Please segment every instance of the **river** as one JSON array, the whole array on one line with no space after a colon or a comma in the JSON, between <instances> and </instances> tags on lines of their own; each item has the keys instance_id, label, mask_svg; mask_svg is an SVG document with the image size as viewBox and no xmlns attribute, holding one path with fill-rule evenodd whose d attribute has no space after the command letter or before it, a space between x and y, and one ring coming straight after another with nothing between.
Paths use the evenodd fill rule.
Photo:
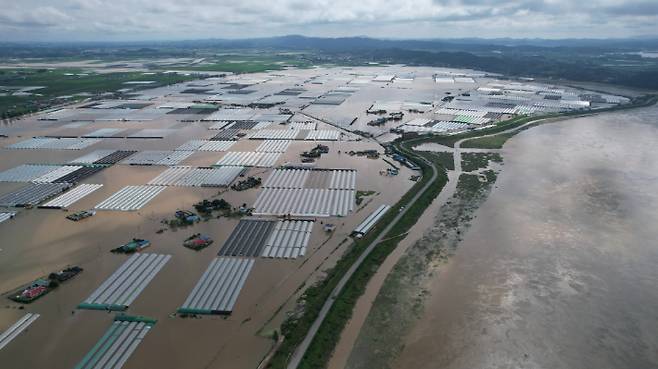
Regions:
<instances>
[{"instance_id":1,"label":"river","mask_svg":"<svg viewBox=\"0 0 658 369\"><path fill-rule=\"evenodd\" d=\"M495 188L481 208L451 261L433 276L423 315L404 340L404 348L394 364L395 368L554 368L658 368L658 202L658 107L567 120L532 128L513 137L503 148L505 163Z\"/></svg>"}]
</instances>

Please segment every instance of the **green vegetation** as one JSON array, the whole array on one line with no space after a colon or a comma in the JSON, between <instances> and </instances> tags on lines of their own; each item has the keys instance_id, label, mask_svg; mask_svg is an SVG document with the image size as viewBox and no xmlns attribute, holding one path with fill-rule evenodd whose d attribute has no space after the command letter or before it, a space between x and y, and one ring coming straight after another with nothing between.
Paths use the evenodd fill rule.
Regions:
<instances>
[{"instance_id":1,"label":"green vegetation","mask_svg":"<svg viewBox=\"0 0 658 369\"><path fill-rule=\"evenodd\" d=\"M454 135L446 136L429 135L425 136L419 136L415 134L407 134L403 137L407 139L418 137L415 141L419 144L432 142L450 147L454 147L455 143L461 140L472 138L474 139L464 141L461 146L467 148L499 149L510 138L517 134L521 131L540 124L554 121L558 119L568 117L587 116L607 112L619 111L651 106L658 102L658 95L652 94L647 94L632 99L630 103L623 105L591 111L573 111L561 113L554 113L535 116L528 116L522 115L503 121L497 123L491 127L475 131L470 131ZM534 121L537 121L518 130L514 129ZM497 133L501 134L493 136L498 138L481 137ZM509 130L514 130L510 132L504 132Z\"/></svg>"},{"instance_id":2,"label":"green vegetation","mask_svg":"<svg viewBox=\"0 0 658 369\"><path fill-rule=\"evenodd\" d=\"M35 280L28 285L21 288L9 294L8 298L16 302L28 304L42 297L53 290L59 287L61 283L66 282L84 270L76 266L72 266L56 272L51 273L46 277L39 278Z\"/></svg>"},{"instance_id":3,"label":"green vegetation","mask_svg":"<svg viewBox=\"0 0 658 369\"><path fill-rule=\"evenodd\" d=\"M410 200L429 182L432 170L431 166L420 159L415 162L420 166L424 176L391 209L399 209L405 206L410 206L406 214L386 235L384 239L368 256L354 274L346 286L337 298L300 364L300 368L320 368L324 367L336 344L345 325L350 318L356 301L363 293L369 280L375 273L379 266L405 236L407 231L411 228L442 189L447 181L445 170L440 171L436 180L436 185L430 186L414 204L409 204ZM386 213L373 229L364 238L354 241L353 244L332 269L328 271L326 278L306 290L299 302L305 307L301 316L294 316L286 320L281 327L285 339L269 363L269 368L285 368L288 359L298 345L304 338L323 305L338 282L355 261L367 247L394 218L398 212L393 210ZM416 157L411 152L410 143L396 143L396 148L411 157ZM430 153L418 153L432 162L438 163L437 156Z\"/></svg>"},{"instance_id":4,"label":"green vegetation","mask_svg":"<svg viewBox=\"0 0 658 369\"><path fill-rule=\"evenodd\" d=\"M196 211L202 216L207 217L211 216L213 212L219 212L225 214L230 213L232 209L232 205L223 199L219 199L209 200L205 199L200 202L193 205Z\"/></svg>"},{"instance_id":5,"label":"green vegetation","mask_svg":"<svg viewBox=\"0 0 658 369\"><path fill-rule=\"evenodd\" d=\"M423 239L416 243L398 263L388 277L379 293L353 350L350 366L357 368L387 368L402 347L399 338L404 335L420 315L425 292L424 288L426 279L432 272L432 266L447 260L459 243L461 236L470 225L474 212L486 198L498 174L492 170L487 170L479 174L462 174L459 179L454 197L442 207L434 226ZM476 155L466 158L466 169L486 167L485 161L500 159L486 155ZM520 126L532 120L521 117L501 124L504 128L496 127L485 133L479 132L475 134L479 135L501 131ZM455 138L440 138L442 145L451 142L450 146L467 135ZM644 100L643 104L653 104L654 97ZM428 141L427 138L418 138L417 141ZM521 128L526 129L536 124L531 124ZM514 135L514 131L503 135Z\"/></svg>"},{"instance_id":6,"label":"green vegetation","mask_svg":"<svg viewBox=\"0 0 658 369\"><path fill-rule=\"evenodd\" d=\"M431 166L422 160L415 160L424 174L419 182L413 186L392 209L398 209L406 206L410 206L405 216L397 222L359 267L339 295L335 297L334 303L313 340L300 364L300 368L324 368L340 337L342 330L351 317L354 306L365 290L366 286L381 264L405 236L408 231L417 221L447 183L446 167L438 174L437 185L429 187L414 204L408 204L414 195L430 180ZM308 288L300 299L300 305L303 305L303 313L289 318L282 325L281 329L285 339L269 363L268 368L285 368L288 359L298 345L302 341L329 295L343 275L367 247L392 220L397 213L390 210L364 239L354 241L352 246L338 262L334 268L328 271L325 279ZM464 174L460 178L457 191L462 194L483 193L495 180L495 172L487 171L481 176ZM415 141L411 142L400 141L395 144L395 148L411 158L421 156L438 165L449 161L447 156L429 152L412 154L411 147L417 145Z\"/></svg>"},{"instance_id":7,"label":"green vegetation","mask_svg":"<svg viewBox=\"0 0 658 369\"><path fill-rule=\"evenodd\" d=\"M161 223L169 227L173 230L175 230L178 228L182 228L193 225L200 221L200 217L194 213L189 211L183 210L179 210L174 213L174 219L162 219ZM210 206L208 206L207 210L212 211ZM208 216L208 213L204 213Z\"/></svg>"},{"instance_id":8,"label":"green vegetation","mask_svg":"<svg viewBox=\"0 0 658 369\"><path fill-rule=\"evenodd\" d=\"M349 367L363 369L375 368L386 369L390 368L396 356L403 348L403 343L399 338L405 336L422 315L424 302L427 295L426 286L429 278L453 255L463 235L470 225L474 213L487 196L496 178L494 171L487 171L481 175L471 174L460 174L455 194L441 208L433 222L433 226L427 230L424 236L410 247L400 259L386 278L376 298L363 326L350 356Z\"/></svg>"},{"instance_id":9,"label":"green vegetation","mask_svg":"<svg viewBox=\"0 0 658 369\"><path fill-rule=\"evenodd\" d=\"M452 152L433 152L434 155L436 155L438 163L444 168L448 170L453 170L455 169L454 164L454 156Z\"/></svg>"},{"instance_id":10,"label":"green vegetation","mask_svg":"<svg viewBox=\"0 0 658 369\"><path fill-rule=\"evenodd\" d=\"M255 177L249 176L246 180L242 180L237 182L232 185L231 184L231 189L235 190L236 191L242 191L257 187L261 185L262 181L260 177Z\"/></svg>"},{"instance_id":11,"label":"green vegetation","mask_svg":"<svg viewBox=\"0 0 658 369\"><path fill-rule=\"evenodd\" d=\"M157 319L152 318L144 316L134 316L128 315L124 313L120 313L115 316L114 320L117 321L138 322L146 323L146 324L151 326L156 324L157 323Z\"/></svg>"},{"instance_id":12,"label":"green vegetation","mask_svg":"<svg viewBox=\"0 0 658 369\"><path fill-rule=\"evenodd\" d=\"M511 76L573 81L607 83L654 90L658 88L658 59L645 58L632 52L655 49L655 40L627 40L587 42L565 40L558 43L538 41L532 46L510 40L503 45L495 41L483 40L476 42L447 42L443 40L383 40L363 38L311 38L295 36L270 38L235 40L204 40L140 44L72 44L24 45L14 44L0 45L0 60L10 62L20 59L42 62L67 62L99 60L103 63L113 62L121 66L125 61L144 62L150 69L177 68L192 70L212 70L243 73L282 69L286 64L301 67L320 64L351 66L364 65L371 63L437 67L467 68ZM172 63L169 58L179 58L184 60Z\"/></svg>"},{"instance_id":13,"label":"green vegetation","mask_svg":"<svg viewBox=\"0 0 658 369\"><path fill-rule=\"evenodd\" d=\"M5 88L10 87L43 86L45 88L33 91L36 94L52 96L71 95L82 93L91 93L112 92L122 88L131 87L136 85L125 85L126 82L142 81L146 80L157 82L148 86L169 84L190 79L177 74L162 74L145 75L139 72L116 73L100 74L77 69L11 69L7 70L0 70L0 85Z\"/></svg>"},{"instance_id":14,"label":"green vegetation","mask_svg":"<svg viewBox=\"0 0 658 369\"><path fill-rule=\"evenodd\" d=\"M41 108L31 106L33 105L28 103L30 97L20 96L22 97L6 96L0 96L0 119L3 119L20 116L26 114L34 112L39 110ZM46 108L47 104L42 107Z\"/></svg>"},{"instance_id":15,"label":"green vegetation","mask_svg":"<svg viewBox=\"0 0 658 369\"><path fill-rule=\"evenodd\" d=\"M432 136L432 135L420 138L419 143L434 142L453 148L456 142L466 138L477 137L504 131L515 128L534 120L561 116L558 114L548 114L541 116L528 116L522 115L503 121L496 123L494 126L476 131L470 131L458 134L447 136Z\"/></svg>"},{"instance_id":16,"label":"green vegetation","mask_svg":"<svg viewBox=\"0 0 658 369\"><path fill-rule=\"evenodd\" d=\"M500 154L496 153L485 153L476 152L472 153L462 153L462 170L468 172L475 171L479 169L483 169L488 167L490 161L501 163L503 160Z\"/></svg>"},{"instance_id":17,"label":"green vegetation","mask_svg":"<svg viewBox=\"0 0 658 369\"><path fill-rule=\"evenodd\" d=\"M170 73L159 73L148 75L138 72L97 74L77 69L8 69L0 71L0 92L7 94L13 94L22 88L39 86L44 88L29 91L30 95L22 96L0 96L0 117L4 119L38 111L61 104L79 101L88 98L93 98L105 93L110 93L110 97L121 97L116 91L126 88L130 88L134 91L146 88L151 88L200 78L197 76L187 76ZM126 82L143 81L155 81L155 83L144 85L136 85L126 84Z\"/></svg>"},{"instance_id":18,"label":"green vegetation","mask_svg":"<svg viewBox=\"0 0 658 369\"><path fill-rule=\"evenodd\" d=\"M217 56L208 58L201 63L188 66L173 67L177 69L195 71L210 71L229 72L239 74L264 72L270 70L281 70L287 67L306 68L312 65L309 61L304 58L304 54L298 54L288 53L284 54L274 53L252 53L240 54L236 53Z\"/></svg>"},{"instance_id":19,"label":"green vegetation","mask_svg":"<svg viewBox=\"0 0 658 369\"><path fill-rule=\"evenodd\" d=\"M406 215L385 235L384 240L373 250L359 267L345 287L335 299L334 303L313 340L300 364L300 368L324 368L340 337L342 330L351 317L355 303L363 293L369 280L376 272L379 266L406 235L407 231L416 223L426 209L441 191L447 181L445 170L439 173L438 186L430 186L414 204L407 205L415 193L426 184L429 179L430 166L422 160L415 160L425 175L392 209L410 206ZM354 242L353 246L328 273L326 278L315 285L308 288L301 299L304 306L304 314L286 320L282 326L282 332L286 339L269 364L269 368L284 368L291 354L304 337L331 292L341 277L369 244L379 234L377 231L389 224L395 215L389 211L366 238ZM456 217L456 221L465 221L463 226L467 226L471 218L466 213L474 211L487 194L496 178L496 172L489 170L480 175L464 174L460 177L455 198L462 200L460 205L455 205L459 213ZM413 159L410 147L417 144L413 142L396 142L395 148ZM446 156L441 157L435 153L417 153L436 164L446 161ZM500 155L486 156L487 160L500 160Z\"/></svg>"},{"instance_id":20,"label":"green vegetation","mask_svg":"<svg viewBox=\"0 0 658 369\"><path fill-rule=\"evenodd\" d=\"M442 206L433 226L421 240L414 244L395 266L386 279L371 309L351 354L349 366L355 368L389 368L395 357L403 347L403 343L398 339L406 334L420 316L426 291L426 281L439 263L447 261L461 240L462 235L470 225L475 211L486 198L497 178L497 173L493 170L487 170L478 174L461 174L453 197ZM499 154L483 153L466 153L463 165L465 170L473 170L486 167L489 160L502 160ZM634 101L634 107L655 103L655 96ZM508 124L516 126L524 124L522 118ZM318 363L326 363L327 357L316 357ZM521 129L526 129L536 124L530 124ZM426 141L426 138L419 138L415 141ZM517 131L503 134L514 135ZM342 326L333 328L342 330Z\"/></svg>"},{"instance_id":21,"label":"green vegetation","mask_svg":"<svg viewBox=\"0 0 658 369\"><path fill-rule=\"evenodd\" d=\"M248 208L246 204L242 204L239 208L234 207L228 202L223 199L215 199L211 200L206 199L193 205L194 208L198 213L202 220L207 221L212 218L230 217L234 217L238 218L244 216L251 215L252 209Z\"/></svg>"},{"instance_id":22,"label":"green vegetation","mask_svg":"<svg viewBox=\"0 0 658 369\"><path fill-rule=\"evenodd\" d=\"M468 148L493 149L501 149L507 140L526 129L536 126L543 122L537 122L523 127L517 130L511 131L492 136L484 137L480 137L465 141L461 145L461 147ZM558 117L563 116L565 117L577 115L589 115L603 112L607 112L631 109L652 106L658 102L658 95L649 94L637 97L632 99L631 103L615 107L598 110L594 112L583 113L577 112L569 112L561 114L557 114L534 117L534 121L544 118ZM497 132L492 130L482 134L489 134ZM505 126L511 128L515 127Z\"/></svg>"},{"instance_id":23,"label":"green vegetation","mask_svg":"<svg viewBox=\"0 0 658 369\"><path fill-rule=\"evenodd\" d=\"M487 170L480 175L476 174L461 174L457 186L455 197L466 201L487 187L497 179L497 173L493 170Z\"/></svg>"},{"instance_id":24,"label":"green vegetation","mask_svg":"<svg viewBox=\"0 0 658 369\"><path fill-rule=\"evenodd\" d=\"M355 65L369 61L385 61L391 64L400 64L420 66L468 68L511 76L587 82L602 82L645 89L658 89L658 60L620 53L620 49L611 48L606 53L605 48L557 47L528 47L516 46L500 48L495 46L478 49L464 45L456 46L451 50L439 50L446 45L431 45L431 40L425 45L414 45L408 41L395 47L385 48L381 47L375 48L366 47L350 51L345 61ZM335 60L348 53L328 53ZM422 50L423 46L428 49Z\"/></svg>"},{"instance_id":25,"label":"green vegetation","mask_svg":"<svg viewBox=\"0 0 658 369\"><path fill-rule=\"evenodd\" d=\"M360 205L363 201L365 197L371 196L375 194L377 192L373 191L369 190L370 191L357 191L356 194L356 205Z\"/></svg>"},{"instance_id":26,"label":"green vegetation","mask_svg":"<svg viewBox=\"0 0 658 369\"><path fill-rule=\"evenodd\" d=\"M461 147L466 148L494 149L501 149L508 139L515 135L511 132L497 135L478 138L473 139L465 141L461 144Z\"/></svg>"}]
</instances>

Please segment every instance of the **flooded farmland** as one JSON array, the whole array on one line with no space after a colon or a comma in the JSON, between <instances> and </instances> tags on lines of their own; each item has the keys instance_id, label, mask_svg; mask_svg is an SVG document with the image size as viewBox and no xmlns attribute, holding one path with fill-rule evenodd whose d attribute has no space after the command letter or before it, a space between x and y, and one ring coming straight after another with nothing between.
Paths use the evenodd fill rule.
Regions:
<instances>
[{"instance_id":1,"label":"flooded farmland","mask_svg":"<svg viewBox=\"0 0 658 369\"><path fill-rule=\"evenodd\" d=\"M431 280L423 314L403 342L404 348L391 367L404 368L652 368L658 367L658 320L655 307L658 303L658 292L655 287L658 280L658 214L655 210L658 205L658 108L652 108L567 120L530 129L511 139L503 149L505 165L489 198L476 213L476 218L450 262L440 267Z\"/></svg>"},{"instance_id":2,"label":"flooded farmland","mask_svg":"<svg viewBox=\"0 0 658 369\"><path fill-rule=\"evenodd\" d=\"M332 126L297 114L299 100L289 102L295 113L280 114L278 107L268 109L236 108L231 105L194 105L207 95L183 92L202 82L228 100L234 95L222 89L237 80L260 89L249 101L270 96L295 83L301 84L316 72L307 71L284 82L281 76L268 76L260 82L242 79L199 81L150 90L147 96L135 96L128 108L112 109L123 101L80 104L11 121L0 127L2 134L0 195L4 196L39 181L33 168L69 166L72 161L91 168L94 160L116 150L130 151L132 156L119 163L99 164L103 168L83 181L103 186L62 210L5 206L1 212L16 212L15 217L5 219L0 230L0 332L8 331L28 313L37 315L32 324L21 325L0 352L0 363L23 368L68 368L81 362L122 312L94 311L77 308L130 258L108 252L135 237L149 240L152 245L141 253L171 255L171 260L148 278L143 290L135 289L137 297L125 313L132 317L148 317L149 331L137 349L118 352L112 360L126 360L124 367L256 368L273 345L272 333L296 306L299 295L325 273L349 247L347 238L353 229L382 203L393 203L413 185L411 169L401 168L397 177L380 175L390 164L383 160L348 154L353 151L382 149L374 140L362 140ZM336 187L349 186L371 193L358 205L355 193L350 192L348 214L319 214L306 211L292 216L313 222L303 257L237 257L233 260L250 260L255 265L234 294L234 311L190 316L176 313L243 216L212 216L186 227L168 227L161 220L173 219L176 209L196 211L192 205L204 199L223 199L237 209L243 205L253 207L266 186L239 191L224 186L182 185L170 176L157 196L133 211L101 210L99 204L128 186L159 186L149 183L169 169L203 171L231 166L216 164L230 154L239 157L265 155L274 159L269 163L248 163L243 159L243 176L231 179L234 184L251 176L267 181L276 169L301 160L300 154L320 144L328 151L314 159L313 167L346 169L357 175L356 183L329 184L331 171L318 171L308 185L314 191L337 192ZM82 273L30 304L20 304L7 298L48 277L50 273L73 265L84 268ZM264 140L244 138L246 134L300 132L289 127L304 124L304 134L330 135L307 140L287 140L279 152L257 153ZM184 240L198 232L215 240L207 249L196 251L183 247ZM241 123L240 137L212 141L215 134L231 130L213 127ZM75 223L64 217L74 212L95 208L99 211L93 217ZM244 113L248 117L209 117L213 112ZM68 150L67 139L92 145ZM308 89L318 89L318 94L333 87L308 83ZM223 144L224 149L201 149L198 144ZM83 136L100 134L108 136L86 143ZM279 222L279 213L263 215L259 218ZM39 347L38 354L23 356L27 347ZM325 223L335 224L333 232L322 231ZM130 282L116 285L116 292L131 286ZM215 286L232 284L218 281L208 293L218 290ZM27 141L21 149L8 146ZM149 160L166 160L153 166ZM269 130L254 128L258 122ZM282 118L284 124L268 121ZM47 148L38 148L41 143L52 145ZM80 159L92 156L92 163ZM129 162L140 154L143 159ZM257 111L261 116L249 120ZM180 108L181 114L169 114ZM357 108L365 114L366 106ZM103 292L104 297L117 295Z\"/></svg>"},{"instance_id":3,"label":"flooded farmland","mask_svg":"<svg viewBox=\"0 0 658 369\"><path fill-rule=\"evenodd\" d=\"M353 68L320 68L211 78L131 93L127 99L88 101L27 116L1 125L0 164L0 292L0 331L8 333L9 340L0 339L0 363L24 368L103 366L108 359L129 368L255 368L265 362L286 319L305 309L299 298L308 287L321 280L351 246L351 232L382 204L394 205L414 184L419 172L403 158L384 153L383 143L398 137L401 132L442 133L480 128L520 114L609 107L628 101L620 96L591 94L583 90L536 84L508 83L480 72L394 66ZM68 187L65 197L85 185L98 189L58 209L47 206L40 190L53 184ZM145 239L152 244L138 253L166 263L131 262L134 258L109 252L123 244L138 245ZM277 225L252 236L234 236L242 218ZM181 227L172 225L177 210L197 211L203 220ZM60 281L49 273L73 266L85 269L79 276ZM202 235L215 241L205 249L190 250L182 245ZM304 237L291 235L299 230L287 228L290 221L312 225ZM92 218L74 222L65 217L83 210L98 212ZM429 216L412 229L419 236L434 223ZM241 244L235 249L253 251L225 253L221 251L229 243ZM272 254L266 250L296 249L295 254ZM395 263L390 261L376 280L382 280ZM228 187L251 180L255 187ZM23 355L27 348L39 347L33 355Z\"/></svg>"}]
</instances>

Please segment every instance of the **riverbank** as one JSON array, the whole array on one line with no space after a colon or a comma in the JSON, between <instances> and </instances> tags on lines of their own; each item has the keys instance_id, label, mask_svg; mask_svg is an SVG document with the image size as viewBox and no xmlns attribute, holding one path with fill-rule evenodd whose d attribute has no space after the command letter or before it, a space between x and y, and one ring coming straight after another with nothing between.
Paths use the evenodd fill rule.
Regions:
<instances>
[{"instance_id":1,"label":"riverbank","mask_svg":"<svg viewBox=\"0 0 658 369\"><path fill-rule=\"evenodd\" d=\"M349 357L346 368L388 368L405 344L398 339L406 334L421 314L427 290L425 285L438 270L440 265L444 265L460 241L460 237L470 225L474 211L486 200L489 188L476 195L465 190L455 194L457 198L441 207L434 227L403 256L386 279L374 302ZM501 147L505 141L519 132L534 126L549 122L562 120L558 117L541 117L530 120L522 118L513 122L503 130L496 129L506 136L496 148ZM464 158L460 163L467 170L477 170L483 167L482 161L501 161L498 154L479 153L476 157ZM455 146L455 156L460 157L459 148L469 143L467 136L457 139L451 138L441 143L448 146ZM626 109L653 105L656 101L656 96L642 98ZM475 181L460 182L462 189L479 187ZM493 132L483 139L500 136ZM489 148L493 146L484 145L475 147ZM354 342L354 338L350 337L350 341Z\"/></svg>"},{"instance_id":2,"label":"riverbank","mask_svg":"<svg viewBox=\"0 0 658 369\"><path fill-rule=\"evenodd\" d=\"M372 239L355 242L354 246L328 274L325 279L309 289L299 302L303 308L303 314L288 320L281 328L286 339L272 359L268 367L275 368L298 368L324 368L329 359L344 327L350 319L356 302L364 292L369 280L376 272L378 267L399 242L399 236L405 236L405 230L410 228L436 196L437 192L422 203L413 202L414 212L419 212L416 217L405 217L403 223L394 225L398 233L385 232L386 239L354 274L337 295L331 293L339 284L339 280L364 251ZM496 178L496 171L488 169L478 173L460 175L456 193L451 201L441 208L441 215L436 232L431 232L424 249L420 247L417 257L407 270L412 274L392 274L388 277L406 282L407 290L397 289L402 294L414 291L422 296L422 290L417 289L422 276L416 263L421 256L430 261L436 256L444 262L460 241L460 236L440 238L447 244L428 254L438 235L447 236L453 231L459 236L468 228L474 212L485 199ZM543 117L518 117L488 129L440 139L441 143L456 146L455 167L461 170L461 156L458 152L459 145L468 138L510 131L553 119L560 119L562 114ZM428 160L428 154L413 154L409 145L424 142L437 142L437 137L407 138L398 143L398 149L411 157L424 157ZM412 313L422 306L422 301L415 300L404 312L412 312L410 316L399 319L400 332L408 328L414 317ZM377 322L387 322L380 328L386 331L372 333L371 337L391 336L391 322L385 316L391 316L396 312L384 311ZM377 365L386 365L395 354L395 348L385 344L386 349L377 352L384 352ZM413 188L394 208L402 208L410 193L415 193ZM372 358L362 361L369 368L378 358ZM482 167L481 163L477 163L472 170ZM367 325L359 337L366 335ZM437 156L429 155L430 160L437 160ZM352 354L358 351L359 340ZM350 359L349 365L359 365ZM385 218L379 224L388 224ZM313 341L304 343L310 336ZM364 348L374 343L366 342ZM427 173L421 160L423 172ZM327 309L327 299L331 300ZM445 155L439 161L445 161ZM494 155L493 160L500 161ZM426 179L426 174L420 183Z\"/></svg>"},{"instance_id":3,"label":"riverbank","mask_svg":"<svg viewBox=\"0 0 658 369\"><path fill-rule=\"evenodd\" d=\"M658 108L652 108L581 118L537 127L520 134L504 145L505 166L498 178L495 188L481 207L454 255L429 281L423 314L405 337L399 337L403 349L390 366L397 368L433 369L504 368L578 368L625 369L658 367L658 339L653 334L658 328L653 309L658 299L655 288L658 257L655 247L658 197L655 146L658 142Z\"/></svg>"},{"instance_id":4,"label":"riverbank","mask_svg":"<svg viewBox=\"0 0 658 369\"><path fill-rule=\"evenodd\" d=\"M447 181L445 170L438 168L439 157L431 153L413 154L405 144L400 144L397 149L409 155L421 169L423 176L382 218L366 237L358 240L353 240L346 253L337 263L335 267L326 272L326 277L306 290L298 303L300 314L292 316L282 324L281 333L285 338L268 363L268 368L284 368L290 365L305 368L323 367L330 356L344 326L349 319L355 302L362 294L368 281L386 257L406 235L408 229L414 225L425 209L438 194ZM341 289L336 295L336 288Z\"/></svg>"},{"instance_id":5,"label":"riverbank","mask_svg":"<svg viewBox=\"0 0 658 369\"><path fill-rule=\"evenodd\" d=\"M427 281L440 266L445 264L456 249L462 236L469 227L475 211L486 199L496 180L496 170L488 169L481 174L461 174L454 194L440 209L430 229L426 231L422 238L407 250L387 277L375 300L352 350L347 363L347 368L387 368L403 347L399 338L404 336L421 315L425 298L427 294Z\"/></svg>"},{"instance_id":6,"label":"riverbank","mask_svg":"<svg viewBox=\"0 0 658 369\"><path fill-rule=\"evenodd\" d=\"M540 117L535 119L535 122L528 121L525 125L515 127L519 129L514 129L496 134L492 134L463 141L461 147L465 148L488 149L501 149L506 142L514 136L525 130L541 124L559 121L568 118L574 117L574 114L564 114L556 117L546 116L544 121ZM658 95L642 95L634 98L630 104L620 106L593 112L589 114L583 114L580 116L586 116L608 112L620 111L652 106L658 102Z\"/></svg>"},{"instance_id":7,"label":"riverbank","mask_svg":"<svg viewBox=\"0 0 658 369\"><path fill-rule=\"evenodd\" d=\"M473 148L500 149L507 140L517 134L521 131L541 124L559 121L570 118L590 116L600 114L652 106L658 103L658 95L654 94L646 94L633 97L630 103L613 107L589 111L574 111L533 116L518 116L508 120L499 122L492 126L462 133L446 136L433 136L419 137L417 143L436 143L450 147L455 147L456 142L460 142L464 148ZM487 142L481 145L471 144L474 141L488 139L492 137L497 137L492 143ZM416 137L418 135L413 134L407 138Z\"/></svg>"}]
</instances>

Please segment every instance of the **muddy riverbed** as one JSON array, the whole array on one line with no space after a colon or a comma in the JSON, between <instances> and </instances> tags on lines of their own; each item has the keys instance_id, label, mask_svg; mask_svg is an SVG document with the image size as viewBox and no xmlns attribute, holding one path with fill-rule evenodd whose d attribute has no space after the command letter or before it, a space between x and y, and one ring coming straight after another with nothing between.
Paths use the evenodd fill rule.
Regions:
<instances>
[{"instance_id":1,"label":"muddy riverbed","mask_svg":"<svg viewBox=\"0 0 658 369\"><path fill-rule=\"evenodd\" d=\"M348 217L318 218L305 257L292 260L258 258L231 315L227 317L211 316L184 319L173 315L239 221L234 218L211 219L185 228L157 233L163 226L161 219L172 218L175 209L192 209L192 204L207 198L223 198L234 206L253 205L262 187L240 192L226 189L170 186L141 209L133 212L101 211L95 216L80 222L71 222L65 218L66 212L52 209L19 209L16 218L1 224L0 232L0 333L27 312L38 313L42 316L25 332L0 351L0 368L69 368L78 363L109 327L114 314L76 309L78 305L126 260L127 256L111 254L109 250L135 237L146 238L153 243L146 252L169 254L172 258L127 310L128 314L149 316L159 321L127 362L124 368L256 368L274 342L268 336L295 308L296 301L303 289L323 276L348 247L345 239L354 228L382 203L394 203L415 183L408 178L414 173L404 167L398 177L382 176L378 173L390 166L385 162L346 154L352 150L382 149L377 143L364 140L325 142L331 152L316 160L318 166L330 168L352 168L358 171L358 190L373 191ZM207 139L216 133L206 128L211 124L198 122L182 124L169 115L156 120L140 122L93 122L93 127L71 128L67 122L38 121L35 117L28 117L2 128L9 137L1 140L0 147L34 136L67 134L80 135L98 128L121 128L132 129L174 127L177 132L162 139L139 139L109 138L82 150L1 150L0 172L23 164L65 163L98 149L171 150L191 139ZM85 179L84 183L101 183L104 187L69 207L70 212L91 208L126 185L143 185L165 170L164 166L133 166L117 164ZM26 307L13 302L6 298L10 292L31 281L69 265L78 265L84 268L84 273ZM179 164L197 166L212 165L224 156L226 152L196 152ZM209 235L216 242L198 253L181 246L185 238L197 232ZM294 141L276 164L299 161L299 153L315 146L317 142ZM232 151L253 151L261 142L243 139L233 144ZM246 174L266 179L273 168L250 168ZM4 194L21 187L25 183L2 182L0 193ZM337 229L331 234L323 233L321 222L334 223ZM31 346L40 348L31 355L23 355Z\"/></svg>"},{"instance_id":2,"label":"muddy riverbed","mask_svg":"<svg viewBox=\"0 0 658 369\"><path fill-rule=\"evenodd\" d=\"M503 150L505 165L489 198L476 213L476 218L448 264L431 278L423 313L402 343L404 348L391 367L403 368L658 368L658 315L655 308L658 304L658 243L658 174L658 107L645 109L570 120L537 127L521 133L508 142Z\"/></svg>"}]
</instances>

